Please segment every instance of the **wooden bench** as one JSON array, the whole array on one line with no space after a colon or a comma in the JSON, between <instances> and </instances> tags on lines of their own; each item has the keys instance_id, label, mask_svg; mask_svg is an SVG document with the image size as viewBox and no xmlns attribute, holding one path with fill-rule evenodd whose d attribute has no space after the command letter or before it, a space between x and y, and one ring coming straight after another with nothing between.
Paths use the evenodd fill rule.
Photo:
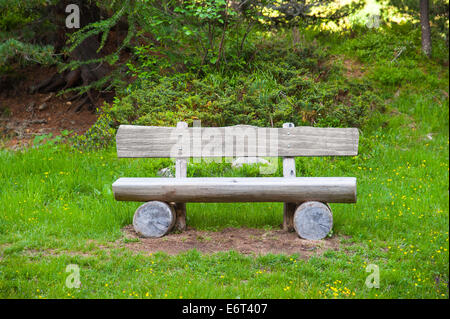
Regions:
<instances>
[{"instance_id":1,"label":"wooden bench","mask_svg":"<svg viewBox=\"0 0 450 319\"><path fill-rule=\"evenodd\" d=\"M295 156L354 156L358 154L358 144L359 134L357 128L332 128L296 127L291 123L285 123L282 128L259 128L251 126L241 126L214 128L189 128L186 122L179 122L177 127L163 127L120 125L116 137L118 158L139 158L143 157L176 158L175 178L120 178L112 184L115 200L147 202L135 211L133 224L137 233L145 237L160 237L175 229L182 231L186 229L186 202L284 202L283 230L296 231L302 238L316 240L324 238L332 229L333 219L331 210L328 203L356 203L356 177L296 177ZM210 158L252 156L279 158L283 157L283 177L221 178L213 177L187 178L187 160L191 157L206 157Z\"/></svg>"}]
</instances>

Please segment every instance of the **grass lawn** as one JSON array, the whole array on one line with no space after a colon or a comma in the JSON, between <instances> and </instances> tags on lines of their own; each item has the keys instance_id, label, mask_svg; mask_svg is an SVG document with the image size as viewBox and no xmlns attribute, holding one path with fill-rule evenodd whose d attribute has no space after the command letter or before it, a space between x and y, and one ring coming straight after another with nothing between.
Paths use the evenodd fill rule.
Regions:
<instances>
[{"instance_id":1,"label":"grass lawn","mask_svg":"<svg viewBox=\"0 0 450 319\"><path fill-rule=\"evenodd\" d=\"M119 177L155 176L158 170L171 164L171 160L131 159L117 159L114 148L90 152L77 151L64 144L46 145L18 152L0 150L0 298L417 298L448 298L449 262L449 194L448 69L431 64L423 67L423 72L437 81L430 88L428 80L401 84L382 91L387 110L373 113L361 132L359 156L347 158L297 158L297 176L355 176L358 180L358 204L332 204L334 219L333 236L341 236L341 249L314 256L307 260L285 255L246 256L232 251L205 256L194 250L174 256L159 252L152 255L137 254L125 248L116 248L111 242L126 239L120 228L131 223L133 214L139 203L115 202L110 185ZM196 229L216 230L226 227L278 228L282 221L282 205L239 203L241 204L188 204L188 224ZM235 171L228 165L195 165L188 167L189 176L255 176L258 170L249 166ZM79 289L66 288L68 264L79 264L81 285ZM369 289L365 284L368 264L378 265L380 273L380 287ZM366 72L368 78L384 73L379 66L369 66Z\"/></svg>"}]
</instances>

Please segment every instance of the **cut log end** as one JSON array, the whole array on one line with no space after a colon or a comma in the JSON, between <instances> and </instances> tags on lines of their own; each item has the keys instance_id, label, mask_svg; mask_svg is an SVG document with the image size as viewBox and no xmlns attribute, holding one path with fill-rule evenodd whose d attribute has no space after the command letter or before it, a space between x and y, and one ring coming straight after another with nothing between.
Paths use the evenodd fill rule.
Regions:
<instances>
[{"instance_id":1,"label":"cut log end","mask_svg":"<svg viewBox=\"0 0 450 319\"><path fill-rule=\"evenodd\" d=\"M331 230L333 225L333 219L331 210L329 206L320 202L310 201L302 204L296 209L294 216L294 227L298 235L302 238L310 240L319 240L325 238Z\"/></svg>"},{"instance_id":2,"label":"cut log end","mask_svg":"<svg viewBox=\"0 0 450 319\"><path fill-rule=\"evenodd\" d=\"M161 237L168 233L174 226L176 219L176 215L174 209L169 205L163 202L156 201L152 201L144 204L136 210L133 220L133 225L136 232L143 237Z\"/></svg>"}]
</instances>

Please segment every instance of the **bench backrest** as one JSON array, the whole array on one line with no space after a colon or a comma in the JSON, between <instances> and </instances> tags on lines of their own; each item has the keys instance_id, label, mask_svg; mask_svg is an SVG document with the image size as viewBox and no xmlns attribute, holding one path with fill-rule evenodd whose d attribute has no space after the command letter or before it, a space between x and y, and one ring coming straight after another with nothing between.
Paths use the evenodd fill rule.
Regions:
<instances>
[{"instance_id":1,"label":"bench backrest","mask_svg":"<svg viewBox=\"0 0 450 319\"><path fill-rule=\"evenodd\" d=\"M357 128L323 128L302 126L298 127L265 128L243 125L224 127L189 128L121 125L116 135L118 157L155 157L159 158L176 157L215 157L256 156L266 157L275 156L286 157L309 156L354 156L358 154L358 146L359 134Z\"/></svg>"},{"instance_id":2,"label":"bench backrest","mask_svg":"<svg viewBox=\"0 0 450 319\"><path fill-rule=\"evenodd\" d=\"M358 147L359 133L357 128L325 128L301 126L297 127L267 128L243 125L224 127L167 127L120 125L116 137L118 158L155 157L159 158L176 157L232 157L248 156L271 157L277 156L284 157L311 156L354 156L358 154Z\"/></svg>"}]
</instances>

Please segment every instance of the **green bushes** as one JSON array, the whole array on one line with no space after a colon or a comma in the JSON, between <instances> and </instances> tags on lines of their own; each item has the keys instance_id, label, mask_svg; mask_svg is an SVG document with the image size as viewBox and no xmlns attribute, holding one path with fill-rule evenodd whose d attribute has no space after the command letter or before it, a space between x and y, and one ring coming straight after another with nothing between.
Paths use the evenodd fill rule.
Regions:
<instances>
[{"instance_id":1,"label":"green bushes","mask_svg":"<svg viewBox=\"0 0 450 319\"><path fill-rule=\"evenodd\" d=\"M361 62L378 62L398 60L405 58L417 60L420 56L420 29L410 24L394 24L390 27L384 26L377 29L365 30L353 38L344 42L340 40L341 49L343 52L350 53L357 56Z\"/></svg>"},{"instance_id":2,"label":"green bushes","mask_svg":"<svg viewBox=\"0 0 450 319\"><path fill-rule=\"evenodd\" d=\"M247 75L234 83L226 76L219 75L190 80L180 83L176 78L166 77L157 82L146 82L139 88L133 90L127 95L116 100L112 106L111 113L115 121L119 123L146 125L175 125L177 121L199 119L206 125L217 126L240 124L247 124L263 126L281 126L282 122L291 121L299 125L310 125L325 120L334 126L362 125L367 112L361 100L369 98L376 104L375 96L350 86L344 81L333 83L317 83L306 76L298 75L283 84L263 73L257 73L252 75ZM220 86L212 81L220 81ZM336 117L337 112L343 116ZM337 121L330 121L332 117Z\"/></svg>"},{"instance_id":3,"label":"green bushes","mask_svg":"<svg viewBox=\"0 0 450 319\"><path fill-rule=\"evenodd\" d=\"M0 73L10 69L14 63L19 62L21 66L34 63L49 65L59 62L59 58L55 55L53 45L43 44L36 40L39 36L56 31L56 27L49 24L47 20L49 18L44 15L39 7L42 6L42 1L36 0L25 1L11 0L0 0ZM51 5L54 0L47 1L46 5Z\"/></svg>"},{"instance_id":4,"label":"green bushes","mask_svg":"<svg viewBox=\"0 0 450 319\"><path fill-rule=\"evenodd\" d=\"M365 66L366 79L370 80L372 87L376 87L381 96L388 99L402 87L419 86L428 92L436 90L440 91L446 84L449 74L443 71L442 65L448 65L448 48L442 40L437 37L433 38L434 53L432 59L425 58L421 53L420 32L419 28L410 23L397 24L393 23L389 26L384 25L377 29L363 30L344 40L339 35L331 36L327 39L332 46L333 51L356 58L359 62Z\"/></svg>"},{"instance_id":5,"label":"green bushes","mask_svg":"<svg viewBox=\"0 0 450 319\"><path fill-rule=\"evenodd\" d=\"M99 117L97 121L84 135L76 136L72 139L72 144L76 147L82 149L86 149L90 150L103 148L109 145L114 141L115 137L115 130L113 126L114 123L109 111L105 110Z\"/></svg>"},{"instance_id":6,"label":"green bushes","mask_svg":"<svg viewBox=\"0 0 450 319\"><path fill-rule=\"evenodd\" d=\"M442 70L436 62L424 61L420 53L420 32L407 32L408 25L395 25L391 28L385 27L371 30L360 30L358 36L347 38L331 34L319 36L313 40L306 40L309 30L303 29L305 36L302 41L293 42L288 33L282 30L252 40L248 47L254 46L255 50L242 70L238 70L232 62L228 69L205 65L200 69L180 72L165 56L154 52L155 48L151 46L137 48L135 62L131 68L136 80L118 95L107 112L113 126L124 124L175 126L178 121L201 120L203 126L221 126L243 124L279 127L285 122L292 122L296 125L362 127L374 112L385 111L386 104L401 87L419 86L432 91L440 90L449 73L438 75ZM359 72L349 72L349 62L351 68L356 68ZM342 55L346 56L344 66Z\"/></svg>"},{"instance_id":7,"label":"green bushes","mask_svg":"<svg viewBox=\"0 0 450 319\"><path fill-rule=\"evenodd\" d=\"M138 76L136 81L130 85L122 96L115 99L109 113L115 124L160 125L174 126L179 121L191 122L198 119L206 126L221 126L243 124L280 127L283 123L289 121L299 125L350 126L362 126L366 119L369 107L376 109L380 103L369 82L363 83L358 79L347 79L342 76L342 71L329 61L331 57L326 48L315 41L302 43L293 48L286 39L272 39L260 44L260 48L252 64L247 65L247 71L238 73L230 70L216 71L211 68L205 77L188 72L164 75L160 73L144 71L139 77L139 68L134 69Z\"/></svg>"},{"instance_id":8,"label":"green bushes","mask_svg":"<svg viewBox=\"0 0 450 319\"><path fill-rule=\"evenodd\" d=\"M14 58L23 65L31 62L34 63L38 63L44 65L50 65L54 64L57 60L53 54L53 46L41 46L24 43L20 41L14 39L10 39L0 44L0 68L7 69L10 64L10 60Z\"/></svg>"},{"instance_id":9,"label":"green bushes","mask_svg":"<svg viewBox=\"0 0 450 319\"><path fill-rule=\"evenodd\" d=\"M407 82L412 83L416 83L427 80L427 78L423 72L419 69L415 68L411 68L403 65L391 65L388 63L376 66L373 70L371 76L374 80L378 80L381 84L394 87Z\"/></svg>"}]
</instances>

